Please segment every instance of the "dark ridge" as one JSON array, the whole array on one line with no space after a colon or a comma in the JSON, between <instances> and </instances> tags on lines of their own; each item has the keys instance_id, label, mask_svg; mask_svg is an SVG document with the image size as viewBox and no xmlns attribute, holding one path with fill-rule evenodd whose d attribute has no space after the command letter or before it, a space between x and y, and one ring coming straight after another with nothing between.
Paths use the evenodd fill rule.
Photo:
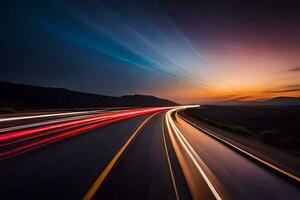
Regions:
<instances>
[{"instance_id":1,"label":"dark ridge","mask_svg":"<svg viewBox=\"0 0 300 200\"><path fill-rule=\"evenodd\" d=\"M38 109L50 109L73 108L107 107L133 106L134 107L163 106L170 106L179 105L176 103L165 99L161 99L153 96L139 95L129 95L118 97L109 96L72 91L67 89L59 88L55 88L35 86L22 84L18 84L0 81L0 107L3 114L3 110L9 112Z\"/></svg>"},{"instance_id":2,"label":"dark ridge","mask_svg":"<svg viewBox=\"0 0 300 200\"><path fill-rule=\"evenodd\" d=\"M223 102L206 103L209 105L237 105L241 106L244 105L263 106L270 106L279 105L277 106L283 105L287 105L291 106L296 105L300 105L300 97L274 97L274 98L266 100L249 101L235 100L221 101Z\"/></svg>"}]
</instances>

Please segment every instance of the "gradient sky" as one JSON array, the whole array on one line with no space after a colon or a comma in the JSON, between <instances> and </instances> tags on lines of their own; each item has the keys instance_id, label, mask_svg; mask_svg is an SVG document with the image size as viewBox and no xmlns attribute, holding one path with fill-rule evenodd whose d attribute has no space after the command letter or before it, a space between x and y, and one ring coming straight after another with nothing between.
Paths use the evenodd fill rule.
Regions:
<instances>
[{"instance_id":1,"label":"gradient sky","mask_svg":"<svg viewBox=\"0 0 300 200\"><path fill-rule=\"evenodd\" d=\"M1 55L0 80L13 82L55 87L61 87L79 91L118 96L126 94L150 94L184 103L218 100L237 99L259 99L277 96L300 96L300 7L297 1L286 1L279 3L272 1L197 1L185 0L181 1L167 0L156 1L128 0L98 0L64 1L60 0L38 1L29 0L25 1L7 0L0 3L1 28L0 37L1 45L0 50Z\"/></svg>"}]
</instances>

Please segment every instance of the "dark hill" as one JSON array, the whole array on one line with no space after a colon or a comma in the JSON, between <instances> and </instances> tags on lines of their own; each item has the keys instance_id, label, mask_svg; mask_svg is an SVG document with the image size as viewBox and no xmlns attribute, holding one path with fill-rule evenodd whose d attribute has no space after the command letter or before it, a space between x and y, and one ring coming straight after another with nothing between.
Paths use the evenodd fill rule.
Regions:
<instances>
[{"instance_id":1,"label":"dark hill","mask_svg":"<svg viewBox=\"0 0 300 200\"><path fill-rule=\"evenodd\" d=\"M277 97L270 99L263 102L261 102L265 104L263 105L300 105L300 97Z\"/></svg>"},{"instance_id":2,"label":"dark hill","mask_svg":"<svg viewBox=\"0 0 300 200\"><path fill-rule=\"evenodd\" d=\"M235 100L231 100L220 102L210 103L208 104L219 105L237 105L241 106L243 105L262 106L267 106L282 105L286 105L291 106L296 105L300 105L300 97L276 97L271 99L265 100L249 101Z\"/></svg>"},{"instance_id":3,"label":"dark hill","mask_svg":"<svg viewBox=\"0 0 300 200\"><path fill-rule=\"evenodd\" d=\"M155 105L160 106L169 106L178 105L178 104L165 99L161 99L154 96L144 95L137 94L135 95L128 95L119 97L118 100L119 100L121 105L130 106L142 105L145 106L151 106Z\"/></svg>"},{"instance_id":4,"label":"dark hill","mask_svg":"<svg viewBox=\"0 0 300 200\"><path fill-rule=\"evenodd\" d=\"M3 107L19 110L44 109L76 108L99 107L132 106L136 107L141 106L173 106L178 104L171 101L165 99L161 99L153 96L139 95L131 95L119 97L106 96L102 95L78 92L60 88L53 88L11 83L5 82L0 81L0 107L5 108Z\"/></svg>"}]
</instances>

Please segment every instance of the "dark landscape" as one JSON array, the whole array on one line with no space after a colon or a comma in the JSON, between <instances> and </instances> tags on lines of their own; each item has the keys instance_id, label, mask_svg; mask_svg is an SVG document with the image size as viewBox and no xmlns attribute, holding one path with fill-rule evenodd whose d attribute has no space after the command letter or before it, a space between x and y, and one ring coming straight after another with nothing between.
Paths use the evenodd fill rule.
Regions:
<instances>
[{"instance_id":1,"label":"dark landscape","mask_svg":"<svg viewBox=\"0 0 300 200\"><path fill-rule=\"evenodd\" d=\"M278 96L280 97L275 97L270 99L264 100L243 101L241 100L230 100L218 102L209 103L206 105L210 105L237 106L273 106L288 105L293 106L291 105L296 105L300 106L300 97L294 97L282 96Z\"/></svg>"},{"instance_id":2,"label":"dark landscape","mask_svg":"<svg viewBox=\"0 0 300 200\"><path fill-rule=\"evenodd\" d=\"M277 106L221 106L205 105L207 106L202 106L196 109L189 109L184 112L200 120L223 129L233 132L241 136L257 138L261 140L266 144L271 145L278 148L283 149L295 154L300 154L300 137L299 133L300 125L299 123L300 119L300 106L279 105Z\"/></svg>"},{"instance_id":3,"label":"dark landscape","mask_svg":"<svg viewBox=\"0 0 300 200\"><path fill-rule=\"evenodd\" d=\"M141 95L129 95L118 97L99 95L73 91L61 88L42 87L29 85L9 83L0 81L0 113L4 114L31 110L48 109L59 109L103 107L138 107L145 106L143 107L158 106L174 106L179 104L165 99L161 99L153 96Z\"/></svg>"},{"instance_id":4,"label":"dark landscape","mask_svg":"<svg viewBox=\"0 0 300 200\"><path fill-rule=\"evenodd\" d=\"M2 0L0 6L0 200L196 200L300 200L300 1L238 0L69 0Z\"/></svg>"}]
</instances>

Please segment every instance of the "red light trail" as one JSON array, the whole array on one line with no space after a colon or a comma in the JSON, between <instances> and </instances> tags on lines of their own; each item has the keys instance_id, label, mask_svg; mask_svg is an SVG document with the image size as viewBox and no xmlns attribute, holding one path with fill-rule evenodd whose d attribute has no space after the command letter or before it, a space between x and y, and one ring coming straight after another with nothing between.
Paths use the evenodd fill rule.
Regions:
<instances>
[{"instance_id":1,"label":"red light trail","mask_svg":"<svg viewBox=\"0 0 300 200\"><path fill-rule=\"evenodd\" d=\"M52 143L60 141L87 131L93 129L115 122L131 118L138 116L166 110L170 109L170 107L150 108L136 109L116 112L110 113L100 114L82 119L68 121L49 125L46 125L34 128L11 132L5 133L0 135L0 147L4 150L0 150L0 160L4 160L24 153L46 145Z\"/></svg>"}]
</instances>

